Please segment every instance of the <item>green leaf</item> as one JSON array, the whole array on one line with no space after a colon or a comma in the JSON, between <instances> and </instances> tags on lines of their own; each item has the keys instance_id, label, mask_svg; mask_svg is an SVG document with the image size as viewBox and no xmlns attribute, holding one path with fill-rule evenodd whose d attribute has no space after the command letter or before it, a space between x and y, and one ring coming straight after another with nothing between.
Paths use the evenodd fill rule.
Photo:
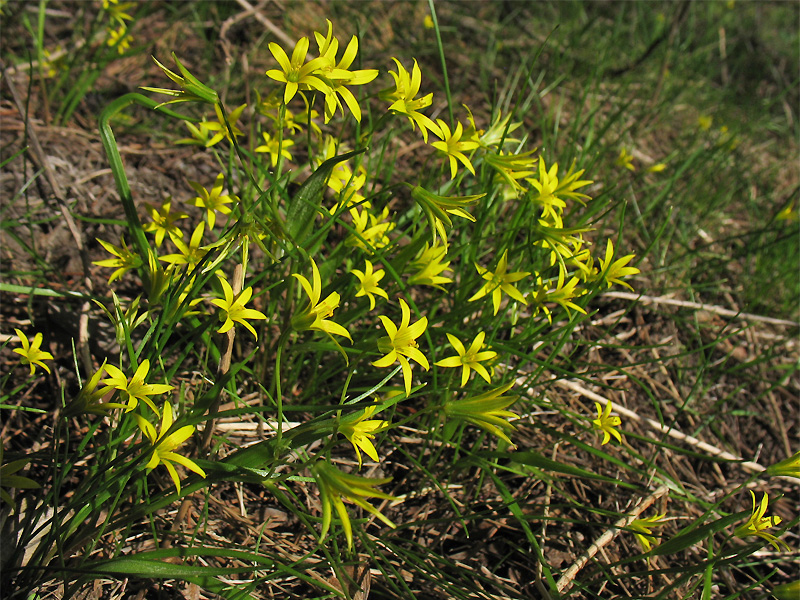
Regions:
<instances>
[{"instance_id":1,"label":"green leaf","mask_svg":"<svg viewBox=\"0 0 800 600\"><path fill-rule=\"evenodd\" d=\"M320 208L325 187L334 167L339 163L365 152L367 147L327 159L301 186L289 205L286 216L286 231L297 246L301 246L309 236L316 215Z\"/></svg>"}]
</instances>

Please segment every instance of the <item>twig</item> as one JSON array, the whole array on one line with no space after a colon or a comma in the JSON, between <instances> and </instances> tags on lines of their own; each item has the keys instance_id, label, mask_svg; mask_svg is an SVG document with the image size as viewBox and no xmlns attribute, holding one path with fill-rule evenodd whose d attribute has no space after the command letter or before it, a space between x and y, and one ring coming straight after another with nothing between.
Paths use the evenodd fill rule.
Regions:
<instances>
[{"instance_id":1,"label":"twig","mask_svg":"<svg viewBox=\"0 0 800 600\"><path fill-rule=\"evenodd\" d=\"M800 323L793 321L768 317L736 311L713 305L660 297L654 297L627 292L615 291L609 291L602 294L602 296L627 300L637 301L645 305L652 304L662 304L710 312L724 317L737 318L750 321L755 321L784 326L793 327L800 327Z\"/></svg>"},{"instance_id":2,"label":"twig","mask_svg":"<svg viewBox=\"0 0 800 600\"><path fill-rule=\"evenodd\" d=\"M248 13L252 13L254 17L272 33L288 46L293 47L295 43L291 38L258 10L258 8L253 6L245 0L237 0L237 3L248 11Z\"/></svg>"},{"instance_id":3,"label":"twig","mask_svg":"<svg viewBox=\"0 0 800 600\"><path fill-rule=\"evenodd\" d=\"M632 512L619 520L608 530L601 535L563 574L557 583L557 589L560 594L571 586L577 574L593 556L616 537L622 530L630 525L642 512L648 508L657 500L668 492L667 486L662 485L651 494L645 498L634 508Z\"/></svg>"}]
</instances>

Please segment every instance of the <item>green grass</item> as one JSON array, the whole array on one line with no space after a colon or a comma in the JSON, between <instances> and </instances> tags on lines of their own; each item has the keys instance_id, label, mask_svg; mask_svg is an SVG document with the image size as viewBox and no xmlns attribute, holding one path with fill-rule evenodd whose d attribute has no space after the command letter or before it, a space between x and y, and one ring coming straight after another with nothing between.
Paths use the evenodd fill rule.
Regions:
<instances>
[{"instance_id":1,"label":"green grass","mask_svg":"<svg viewBox=\"0 0 800 600\"><path fill-rule=\"evenodd\" d=\"M769 532L796 546L796 479L781 479L735 457L767 467L795 453L800 238L797 226L797 5L750 3L434 3L438 30L425 27L426 3L295 3L260 9L269 27L229 2L136 5L131 48L121 53L105 44L107 14L97 5L8 3L2 9L12 32L3 42L4 78L28 97L22 115L42 120L48 167L29 149L24 118L3 132L1 161L9 204L2 208L4 334L44 332L51 373L19 364L15 337L3 338L3 484L17 504L3 503L3 528L16 542L3 554L2 585L21 598L74 594L92 584L107 598L188 594L196 585L206 597L358 597L387 598L768 598L775 585L793 580L797 557L763 538L734 535L751 514L750 489L770 497L767 514L783 517ZM245 112L238 123L244 135L209 148L174 144L190 135L185 123L214 122L213 99L153 109L165 96L122 96L143 86L179 89L147 58L151 54L176 73L169 51L217 94L229 113L284 87L262 74L277 65L267 47L277 28L294 40L324 29L330 17L342 51L354 33L361 41L353 69L380 69L375 82L352 87L364 116L358 124L344 107L321 129L338 143L337 158L324 163L326 146L307 128L292 136L291 159L255 150L285 114L280 107ZM108 157L69 180L69 206L86 246L85 265L111 257L94 238L119 246L121 233L138 261L118 281L106 281L112 270L92 266L76 277L53 265L48 233L66 227L39 169L61 178L76 149L64 150L46 128L58 124L99 134ZM501 113L513 123L485 148L468 149L475 175L461 163L451 184L449 165L402 116L386 113L394 55L408 70L416 57L423 73L419 96L435 95L425 115L468 126L465 102L480 129L489 129ZM128 394L110 389L91 398L89 379L104 362L121 370L121 388L147 359L149 383L173 386L151 398L160 411L169 402L187 441L174 451L193 460L206 477L180 469L180 492L165 467L146 469L161 422L142 398L131 413L108 406L109 416L86 413L86 402L128 402ZM208 254L189 265L147 259L181 254L205 212L191 205L193 180L210 191L219 172L236 201L202 235ZM563 182L568 172L583 170L585 200L561 189L563 230L541 224L540 156ZM468 347L481 331L493 353L490 385L474 372L462 388L461 370L435 365L456 353L447 333ZM326 181L346 163L361 211L388 225L385 241L358 227ZM381 361L392 326L401 328L403 298L419 349L407 393L401 359ZM611 293L600 272L608 238L619 258L633 253L640 272L625 277L642 301ZM448 224L446 265L436 288L410 279L433 240L437 216ZM165 194L187 217L177 221L183 242L154 243L144 199L157 206ZM56 293L79 292L93 350L52 317ZM266 317L218 334L228 285L253 291L247 306ZM506 258L527 306L505 293L497 312L481 275ZM520 196L508 195L493 168L501 137L505 155L528 153ZM574 297L536 305L537 293L567 288L583 248L593 257ZM596 400L614 402L621 438L604 445L594 425ZM367 259L384 272L374 311L353 274ZM643 553L630 522L664 513L651 553ZM462 206L473 219L439 212L419 190L470 199ZM360 420L373 432L378 464L361 441L362 467L348 438ZM58 42L67 50L52 78L33 64ZM583 236L555 261L546 243ZM303 280L320 268L311 304ZM337 502L360 488L362 507ZM180 44L165 29L174 25L189 33ZM618 163L622 150L632 155L632 171ZM303 106L296 97L287 108L298 116ZM394 523L388 528L363 501ZM110 164L114 179L95 173ZM330 309L309 314L319 300ZM163 152L149 158L138 147Z\"/></svg>"}]
</instances>

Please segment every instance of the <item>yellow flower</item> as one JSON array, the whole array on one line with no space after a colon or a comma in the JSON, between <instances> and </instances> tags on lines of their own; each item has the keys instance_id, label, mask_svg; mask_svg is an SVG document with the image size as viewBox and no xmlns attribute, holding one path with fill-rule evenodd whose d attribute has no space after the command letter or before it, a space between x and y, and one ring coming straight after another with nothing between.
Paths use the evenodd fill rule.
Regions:
<instances>
[{"instance_id":1,"label":"yellow flower","mask_svg":"<svg viewBox=\"0 0 800 600\"><path fill-rule=\"evenodd\" d=\"M594 428L603 434L603 439L600 445L604 445L609 442L612 436L620 442L622 441L621 435L616 429L621 423L620 417L616 416L611 416L612 402L607 402L604 408L599 402L595 402L598 418L592 421Z\"/></svg>"},{"instance_id":2,"label":"yellow flower","mask_svg":"<svg viewBox=\"0 0 800 600\"><path fill-rule=\"evenodd\" d=\"M195 462L188 458L173 451L191 436L195 429L194 425L186 425L170 433L173 423L172 405L168 401L163 408L163 413L159 431L157 433L154 426L138 414L134 415L141 430L154 446L153 452L145 468L149 471L162 464L166 467L179 493L181 489L180 479L173 463L179 464L205 478L207 474Z\"/></svg>"},{"instance_id":3,"label":"yellow flower","mask_svg":"<svg viewBox=\"0 0 800 600\"><path fill-rule=\"evenodd\" d=\"M266 315L259 311L254 309L248 309L245 306L252 296L252 287L244 288L235 299L232 288L225 279L219 279L223 289L224 299L212 299L211 303L221 309L219 317L223 324L218 331L220 333L225 333L233 327L235 322L244 325L257 339L257 333L251 324L246 320L251 319L262 320L267 319Z\"/></svg>"},{"instance_id":4,"label":"yellow flower","mask_svg":"<svg viewBox=\"0 0 800 600\"><path fill-rule=\"evenodd\" d=\"M99 261L93 261L93 264L103 267L117 267L110 277L108 283L110 284L117 279L122 277L127 271L141 267L143 262L139 255L130 251L125 242L124 238L121 238L121 246L119 247L99 239L96 240L110 253L118 258L106 259Z\"/></svg>"},{"instance_id":5,"label":"yellow flower","mask_svg":"<svg viewBox=\"0 0 800 600\"><path fill-rule=\"evenodd\" d=\"M364 498L375 498L391 500L399 499L374 489L377 486L389 483L392 478L376 478L372 479L345 473L324 461L318 461L312 468L312 473L319 487L322 507L322 527L320 535L320 543L324 540L330 527L332 519L332 509L335 508L344 529L348 544L348 549L352 549L353 541L351 522L345 506L343 500L353 503L376 517L390 527L395 528L394 524L377 509L367 502Z\"/></svg>"},{"instance_id":6,"label":"yellow flower","mask_svg":"<svg viewBox=\"0 0 800 600\"><path fill-rule=\"evenodd\" d=\"M153 222L147 223L143 226L143 230L155 234L156 247L160 247L166 234L173 240L178 239L182 239L183 233L175 224L176 221L188 217L186 213L171 210L171 197L168 196L158 208L148 203L145 203L147 210Z\"/></svg>"},{"instance_id":7,"label":"yellow flower","mask_svg":"<svg viewBox=\"0 0 800 600\"><path fill-rule=\"evenodd\" d=\"M650 552L652 543L656 543L656 536L653 535L652 528L662 526L666 513L647 518L638 518L632 521L628 526L633 531L634 535L641 546L644 552Z\"/></svg>"},{"instance_id":8,"label":"yellow flower","mask_svg":"<svg viewBox=\"0 0 800 600\"><path fill-rule=\"evenodd\" d=\"M418 111L428 106L432 104L432 92L421 98L414 98L419 92L421 80L421 72L415 58L411 75L397 59L392 57L398 69L397 73L389 71L395 82L395 87L381 94L382 98L392 102L388 109L389 111L407 116L412 124L419 127L426 143L428 138L428 131L437 132L438 126L427 116Z\"/></svg>"},{"instance_id":9,"label":"yellow flower","mask_svg":"<svg viewBox=\"0 0 800 600\"><path fill-rule=\"evenodd\" d=\"M621 278L640 273L639 269L635 267L626 266L635 256L632 254L621 257L614 261L614 250L613 243L610 238L607 243L605 258L598 260L601 267L599 277L601 281L606 283L609 288L615 283L622 285L632 290L634 289L626 282Z\"/></svg>"},{"instance_id":10,"label":"yellow flower","mask_svg":"<svg viewBox=\"0 0 800 600\"><path fill-rule=\"evenodd\" d=\"M198 196L188 201L193 205L205 209L209 228L214 228L216 217L217 212L226 215L231 213L231 208L226 205L238 200L235 196L228 195L222 193L224 185L224 176L221 172L216 178L210 192L197 182L189 181L190 186L197 192Z\"/></svg>"},{"instance_id":11,"label":"yellow flower","mask_svg":"<svg viewBox=\"0 0 800 600\"><path fill-rule=\"evenodd\" d=\"M558 169L558 163L554 163L548 171L544 160L540 155L537 170L538 180L527 180L538 190L538 195L533 198L533 202L545 206L562 206L564 198L583 203L591 197L577 190L594 182L590 180L579 180L585 170L575 171L574 162L570 167L564 177L560 181L557 175ZM548 212L555 212L544 209L543 216L547 216Z\"/></svg>"},{"instance_id":12,"label":"yellow flower","mask_svg":"<svg viewBox=\"0 0 800 600\"><path fill-rule=\"evenodd\" d=\"M355 232L347 237L345 244L349 246L353 246L361 248L370 253L387 246L391 240L387 234L395 228L394 222L388 221L389 210L386 206L379 215L374 215L367 207L360 210L356 208L348 210L352 218Z\"/></svg>"},{"instance_id":13,"label":"yellow flower","mask_svg":"<svg viewBox=\"0 0 800 600\"><path fill-rule=\"evenodd\" d=\"M580 281L578 277L572 277L567 283L564 275L564 271L560 269L556 287L547 291L547 301L554 302L558 304L566 310L568 314L571 318L570 309L573 309L583 314L586 314L586 310L574 302L573 299L581 296L584 292L576 289ZM548 321L552 317L548 313Z\"/></svg>"},{"instance_id":14,"label":"yellow flower","mask_svg":"<svg viewBox=\"0 0 800 600\"><path fill-rule=\"evenodd\" d=\"M446 255L446 246L429 246L427 243L420 254L409 266L417 271L407 280L408 285L428 285L443 290L442 284L448 284L453 282L451 278L439 275L449 267L450 261L443 261Z\"/></svg>"},{"instance_id":15,"label":"yellow flower","mask_svg":"<svg viewBox=\"0 0 800 600\"><path fill-rule=\"evenodd\" d=\"M109 386L98 389L98 385L106 367L105 361L101 366L84 385L75 399L66 406L64 412L65 416L69 417L84 413L94 414L100 416L108 416L109 409L120 408L124 409L127 407L122 404L109 402L105 403L101 402L102 398L115 388Z\"/></svg>"},{"instance_id":16,"label":"yellow flower","mask_svg":"<svg viewBox=\"0 0 800 600\"><path fill-rule=\"evenodd\" d=\"M767 474L774 476L784 476L800 478L800 452L798 452L793 455L775 464L769 466L766 470Z\"/></svg>"},{"instance_id":17,"label":"yellow flower","mask_svg":"<svg viewBox=\"0 0 800 600\"><path fill-rule=\"evenodd\" d=\"M285 51L277 44L272 41L269 45L269 49L281 68L268 70L265 75L275 80L286 84L283 98L284 104L288 104L300 89L314 89L326 95L331 88L319 77L318 71L329 62L325 57L317 57L306 63L305 61L309 46L309 41L308 37L303 37L296 44L290 60Z\"/></svg>"},{"instance_id":18,"label":"yellow flower","mask_svg":"<svg viewBox=\"0 0 800 600\"><path fill-rule=\"evenodd\" d=\"M622 148L616 160L614 165L625 168L631 171L635 171L635 168L633 164L633 155L628 152L626 148Z\"/></svg>"},{"instance_id":19,"label":"yellow flower","mask_svg":"<svg viewBox=\"0 0 800 600\"><path fill-rule=\"evenodd\" d=\"M488 383L491 381L489 373L485 367L479 363L483 361L488 361L494 359L498 356L496 352L492 351L481 351L485 337L485 332L479 332L467 351L459 339L448 333L446 335L452 346L457 351L458 355L439 360L435 364L442 367L462 367L462 373L461 386L465 386L469 378L470 370L473 369Z\"/></svg>"},{"instance_id":20,"label":"yellow flower","mask_svg":"<svg viewBox=\"0 0 800 600\"><path fill-rule=\"evenodd\" d=\"M515 384L513 382L467 399L446 402L444 406L444 414L452 420L445 427L445 437L449 437L453 427L460 422L469 422L498 437L514 447L513 443L506 433L514 430L515 426L506 419L511 418L517 418L516 414L505 409L517 400L517 395L503 396Z\"/></svg>"},{"instance_id":21,"label":"yellow flower","mask_svg":"<svg viewBox=\"0 0 800 600\"><path fill-rule=\"evenodd\" d=\"M231 131L227 127L219 102L213 106L217 117L217 121L202 121L199 125L204 126L207 132L212 132L215 134L209 139L204 140L203 145L208 148L215 145L223 139L226 139L232 143ZM247 105L242 104L227 115L233 135L238 137L244 134L237 126L237 122Z\"/></svg>"},{"instance_id":22,"label":"yellow flower","mask_svg":"<svg viewBox=\"0 0 800 600\"><path fill-rule=\"evenodd\" d=\"M133 40L132 36L127 34L127 27L123 22L117 29L107 28L108 37L107 42L108 47L116 47L118 54L122 55L125 51L129 49L130 44Z\"/></svg>"},{"instance_id":23,"label":"yellow flower","mask_svg":"<svg viewBox=\"0 0 800 600\"><path fill-rule=\"evenodd\" d=\"M425 370L429 370L429 361L419 349L416 339L424 333L428 323L427 318L423 317L412 325L409 325L410 317L410 310L404 299L399 299L402 314L400 326L396 327L388 317L381 315L379 316L389 336L378 339L378 350L386 355L370 364L377 367L382 368L392 365L395 361L399 361L402 366L406 395L410 395L412 373L409 358L421 365Z\"/></svg>"},{"instance_id":24,"label":"yellow flower","mask_svg":"<svg viewBox=\"0 0 800 600\"><path fill-rule=\"evenodd\" d=\"M144 402L158 415L159 411L148 396L163 394L172 390L173 386L165 384L146 384L145 379L149 373L150 363L146 358L138 367L130 381L120 369L112 365L106 365L105 369L109 377L101 382L122 392L123 396L128 395L126 413L134 410L140 400Z\"/></svg>"},{"instance_id":25,"label":"yellow flower","mask_svg":"<svg viewBox=\"0 0 800 600\"><path fill-rule=\"evenodd\" d=\"M341 419L339 426L339 432L343 434L353 445L357 455L359 466L360 468L362 464L361 449L375 462L379 462L380 458L372 441L375 437L375 433L382 431L389 426L389 422L384 420L368 420L374 413L377 407L376 405L372 405L359 412L354 415L349 415Z\"/></svg>"},{"instance_id":26,"label":"yellow flower","mask_svg":"<svg viewBox=\"0 0 800 600\"><path fill-rule=\"evenodd\" d=\"M701 130L706 131L710 129L713 123L713 116L707 115L700 115L697 119L698 126Z\"/></svg>"},{"instance_id":27,"label":"yellow flower","mask_svg":"<svg viewBox=\"0 0 800 600\"><path fill-rule=\"evenodd\" d=\"M485 268L477 264L474 265L485 281L487 281L479 291L471 297L468 301L473 301L490 294L492 299L495 316L499 310L502 292L504 292L517 301L527 305L527 302L523 296L512 284L531 274L528 272L517 272L507 273L507 255L508 251L506 250L501 257L494 273Z\"/></svg>"},{"instance_id":28,"label":"yellow flower","mask_svg":"<svg viewBox=\"0 0 800 600\"><path fill-rule=\"evenodd\" d=\"M352 342L349 332L342 326L329 319L333 314L334 310L339 307L340 297L339 292L331 292L324 301L320 301L322 289L320 274L315 262L311 258L312 274L312 280L311 284L302 274L292 274L298 280L309 299L308 305L302 310L293 316L291 322L293 327L296 331L315 330L323 332L329 335L339 335L345 337Z\"/></svg>"},{"instance_id":29,"label":"yellow flower","mask_svg":"<svg viewBox=\"0 0 800 600\"><path fill-rule=\"evenodd\" d=\"M784 542L765 530L771 527L778 526L782 521L781 517L777 516L765 517L764 515L768 507L768 495L765 491L759 504L756 500L755 492L750 491L753 505L752 513L748 521L735 529L734 535L738 537L757 536L767 541L779 552L782 548L789 550L789 546Z\"/></svg>"},{"instance_id":30,"label":"yellow flower","mask_svg":"<svg viewBox=\"0 0 800 600\"><path fill-rule=\"evenodd\" d=\"M43 333L36 333L32 341L29 341L26 335L20 329L15 329L16 335L18 336L23 347L14 349L13 352L18 354L22 357L19 359L21 364L30 366L30 374L33 375L35 371L35 366L39 366L47 372L51 373L50 367L43 362L45 360L51 360L55 357L49 352L40 349L43 338Z\"/></svg>"},{"instance_id":31,"label":"yellow flower","mask_svg":"<svg viewBox=\"0 0 800 600\"><path fill-rule=\"evenodd\" d=\"M205 222L200 222L195 228L187 246L181 239L174 239L173 242L179 250L179 254L170 254L160 257L158 259L173 265L186 264L190 270L195 268L210 250L210 247L202 246L202 240L205 226Z\"/></svg>"},{"instance_id":32,"label":"yellow flower","mask_svg":"<svg viewBox=\"0 0 800 600\"><path fill-rule=\"evenodd\" d=\"M358 292L356 293L356 297L367 296L370 304L370 310L374 309L375 305L375 294L388 300L388 294L379 285L380 280L384 277L385 273L383 270L373 271L373 265L369 260L365 260L365 270L352 269L351 272L358 278L360 283Z\"/></svg>"},{"instance_id":33,"label":"yellow flower","mask_svg":"<svg viewBox=\"0 0 800 600\"><path fill-rule=\"evenodd\" d=\"M476 149L479 145L478 141L466 140L462 141L463 131L462 123L458 122L454 131L451 130L444 120L437 119L438 126L438 131L434 130L433 133L439 137L441 141L432 142L432 146L448 157L451 175L451 179L454 179L457 173L457 161L461 163L475 176L475 170L469 159L463 152Z\"/></svg>"},{"instance_id":34,"label":"yellow flower","mask_svg":"<svg viewBox=\"0 0 800 600\"><path fill-rule=\"evenodd\" d=\"M255 152L260 153L266 153L270 154L271 164L274 169L277 165L278 157L281 156L288 160L294 159L288 148L294 145L294 141L290 139L284 138L279 141L278 137L273 138L268 132L261 132L265 143L255 148Z\"/></svg>"},{"instance_id":35,"label":"yellow flower","mask_svg":"<svg viewBox=\"0 0 800 600\"><path fill-rule=\"evenodd\" d=\"M338 49L338 40L332 37L332 23L328 20L328 29L326 37L315 31L315 38L319 47L320 56L327 60L328 64L320 69L321 76L330 87L325 94L325 123L327 123L334 114L337 106L345 112L337 95L341 97L357 121L361 122L361 110L357 100L353 94L346 86L353 85L362 85L370 82L376 78L380 72L376 69L370 69L351 71L349 69L355 59L358 49L358 38L353 35L340 61L336 64L336 56Z\"/></svg>"}]
</instances>

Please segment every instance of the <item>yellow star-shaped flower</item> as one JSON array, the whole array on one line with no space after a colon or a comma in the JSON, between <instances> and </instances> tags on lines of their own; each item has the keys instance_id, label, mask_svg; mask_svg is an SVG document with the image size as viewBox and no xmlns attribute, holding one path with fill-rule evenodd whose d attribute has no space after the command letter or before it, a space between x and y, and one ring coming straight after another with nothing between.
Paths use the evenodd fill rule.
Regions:
<instances>
[{"instance_id":1,"label":"yellow star-shaped flower","mask_svg":"<svg viewBox=\"0 0 800 600\"><path fill-rule=\"evenodd\" d=\"M334 310L339 307L340 297L339 292L331 292L324 301L320 301L322 288L320 274L315 262L311 258L312 272L312 282L302 275L298 274L292 274L300 283L303 289L309 298L309 303L304 309L292 317L292 326L296 331L313 330L321 331L330 335L339 335L345 337L352 342L349 332L342 326L329 319L333 314Z\"/></svg>"},{"instance_id":2,"label":"yellow star-shaped flower","mask_svg":"<svg viewBox=\"0 0 800 600\"><path fill-rule=\"evenodd\" d=\"M42 332L35 334L33 340L29 341L26 335L20 329L14 329L23 347L14 349L13 352L21 356L20 360L21 364L30 366L30 374L33 375L35 371L35 365L39 366L49 373L51 372L50 368L42 361L51 360L55 357L49 352L40 349L43 338Z\"/></svg>"},{"instance_id":3,"label":"yellow star-shaped flower","mask_svg":"<svg viewBox=\"0 0 800 600\"><path fill-rule=\"evenodd\" d=\"M404 300L400 298L401 314L401 322L398 328L389 318L383 315L379 316L388 334L378 340L378 350L387 354L371 364L379 368L388 367L396 361L401 363L404 380L406 395L410 395L412 373L409 358L421 365L425 370L429 370L429 361L419 349L416 339L424 333L428 323L427 318L423 317L412 325L409 325L410 317L410 309Z\"/></svg>"},{"instance_id":4,"label":"yellow star-shaped flower","mask_svg":"<svg viewBox=\"0 0 800 600\"><path fill-rule=\"evenodd\" d=\"M508 251L506 249L498 263L497 268L494 273L477 264L475 266L478 271L487 282L480 290L468 300L473 301L489 294L491 294L494 312L495 316L499 309L503 291L518 302L528 305L524 297L512 284L531 274L528 272L517 272L507 273L507 255Z\"/></svg>"},{"instance_id":5,"label":"yellow star-shaped flower","mask_svg":"<svg viewBox=\"0 0 800 600\"><path fill-rule=\"evenodd\" d=\"M233 290L226 280L220 279L220 283L223 287L224 299L213 299L212 303L221 309L220 318L223 324L218 331L220 333L225 333L233 327L235 322L243 325L257 338L257 332L247 320L257 319L262 320L268 318L261 312L254 309L248 309L245 306L252 296L252 287L244 288L239 295L234 298Z\"/></svg>"},{"instance_id":6,"label":"yellow star-shaped flower","mask_svg":"<svg viewBox=\"0 0 800 600\"><path fill-rule=\"evenodd\" d=\"M149 471L162 464L166 467L179 493L181 488L180 479L173 463L179 464L205 478L207 474L195 462L188 458L173 451L191 436L195 429L194 425L186 425L170 433L173 421L172 405L168 402L164 405L160 429L157 433L153 425L139 415L134 415L141 430L154 446L154 450L145 468Z\"/></svg>"},{"instance_id":7,"label":"yellow star-shaped flower","mask_svg":"<svg viewBox=\"0 0 800 600\"><path fill-rule=\"evenodd\" d=\"M460 340L451 334L446 334L453 348L457 351L458 355L439 360L435 364L442 367L462 367L462 373L461 386L465 386L469 378L470 371L474 369L488 384L491 381L489 372L480 362L491 360L498 356L496 352L492 351L481 351L485 337L485 332L480 332L475 338L467 351Z\"/></svg>"}]
</instances>

